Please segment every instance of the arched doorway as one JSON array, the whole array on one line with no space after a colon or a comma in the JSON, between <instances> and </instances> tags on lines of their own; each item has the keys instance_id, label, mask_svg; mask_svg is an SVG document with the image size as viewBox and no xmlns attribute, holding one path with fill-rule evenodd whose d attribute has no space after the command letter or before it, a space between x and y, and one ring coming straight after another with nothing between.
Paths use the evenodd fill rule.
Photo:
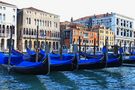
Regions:
<instances>
[{"instance_id":1,"label":"arched doorway","mask_svg":"<svg viewBox=\"0 0 135 90\"><path fill-rule=\"evenodd\" d=\"M41 44L41 49L44 49L45 44L46 43L42 41Z\"/></svg>"},{"instance_id":2,"label":"arched doorway","mask_svg":"<svg viewBox=\"0 0 135 90\"><path fill-rule=\"evenodd\" d=\"M3 51L4 47L4 39L1 39L1 48Z\"/></svg>"},{"instance_id":3,"label":"arched doorway","mask_svg":"<svg viewBox=\"0 0 135 90\"><path fill-rule=\"evenodd\" d=\"M53 42L53 48L55 51L55 42Z\"/></svg>"},{"instance_id":4,"label":"arched doorway","mask_svg":"<svg viewBox=\"0 0 135 90\"><path fill-rule=\"evenodd\" d=\"M24 43L26 49L27 47L28 49L28 42L29 41L25 40L25 45Z\"/></svg>"}]
</instances>

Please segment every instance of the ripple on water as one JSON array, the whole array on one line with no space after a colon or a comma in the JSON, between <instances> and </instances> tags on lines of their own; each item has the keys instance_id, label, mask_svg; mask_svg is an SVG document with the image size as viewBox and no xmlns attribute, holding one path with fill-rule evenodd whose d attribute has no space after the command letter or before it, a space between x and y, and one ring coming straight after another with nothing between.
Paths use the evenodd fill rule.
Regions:
<instances>
[{"instance_id":1,"label":"ripple on water","mask_svg":"<svg viewBox=\"0 0 135 90\"><path fill-rule=\"evenodd\" d=\"M17 90L15 89L22 90L61 90L135 90L135 68L133 67L117 67L115 68L107 68L99 70L83 70L75 71L57 72L53 72L48 75L40 75L36 76L32 75L12 75L8 74L1 70L0 71L0 90Z\"/></svg>"}]
</instances>

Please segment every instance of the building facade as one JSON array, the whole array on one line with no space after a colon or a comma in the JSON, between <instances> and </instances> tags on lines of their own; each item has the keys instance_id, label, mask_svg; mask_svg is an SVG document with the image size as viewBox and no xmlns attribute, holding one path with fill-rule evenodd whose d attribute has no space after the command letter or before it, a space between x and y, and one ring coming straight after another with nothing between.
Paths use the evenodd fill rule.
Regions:
<instances>
[{"instance_id":1,"label":"building facade","mask_svg":"<svg viewBox=\"0 0 135 90\"><path fill-rule=\"evenodd\" d=\"M11 26L13 26L14 30L13 28L12 35L13 42L13 46L16 50L17 44L16 45L17 41L17 28L16 30L17 26L17 7L14 5L0 1L0 51L8 51L9 43L10 36L11 32Z\"/></svg>"},{"instance_id":2,"label":"building facade","mask_svg":"<svg viewBox=\"0 0 135 90\"><path fill-rule=\"evenodd\" d=\"M95 46L98 46L97 40L98 41L97 37L97 33L95 32L89 31L88 28L87 28L84 26L80 24L71 23L67 23L66 21L65 26L66 26L64 30L64 25L65 24L61 23L61 27L63 30L62 29L63 35L62 33L63 37L64 45L68 47L71 51L73 50L73 46L74 44L78 45L79 48L79 38L80 36L80 40L81 50L83 51L85 50L85 46L87 50L91 48L91 50L94 46L94 39L95 41Z\"/></svg>"},{"instance_id":3,"label":"building facade","mask_svg":"<svg viewBox=\"0 0 135 90\"><path fill-rule=\"evenodd\" d=\"M105 13L107 14L103 14L97 15L89 16L75 20L74 22L77 23L81 23L85 25L86 26L91 27L95 25L105 25L106 28L109 28L114 32L115 36L115 44L121 45L120 44L121 42L122 46L123 48L125 44L126 46L125 45L127 51L129 48L129 46L130 42L133 46L134 36L134 31L133 27L134 23L134 19L126 16L115 13Z\"/></svg>"},{"instance_id":4,"label":"building facade","mask_svg":"<svg viewBox=\"0 0 135 90\"><path fill-rule=\"evenodd\" d=\"M108 42L108 48L111 49L114 45L114 33L111 29L107 29L104 25L96 25L92 27L91 30L92 31L97 32L98 36L98 49L100 52L105 44L105 41L107 38Z\"/></svg>"},{"instance_id":5,"label":"building facade","mask_svg":"<svg viewBox=\"0 0 135 90\"><path fill-rule=\"evenodd\" d=\"M43 49L45 48L45 44L47 46L49 46L50 50L57 50L59 49L60 39L60 25L59 27L60 17L57 15L53 14L40 10L37 9L32 7L28 7L30 8L25 8L18 10L18 33L17 31L18 38L17 36L18 41L17 46L18 44L18 49L24 52L25 52L26 47L31 47L29 48L35 49L37 46L36 42L37 32L37 26L39 27L38 31L39 39L39 47Z\"/></svg>"}]
</instances>

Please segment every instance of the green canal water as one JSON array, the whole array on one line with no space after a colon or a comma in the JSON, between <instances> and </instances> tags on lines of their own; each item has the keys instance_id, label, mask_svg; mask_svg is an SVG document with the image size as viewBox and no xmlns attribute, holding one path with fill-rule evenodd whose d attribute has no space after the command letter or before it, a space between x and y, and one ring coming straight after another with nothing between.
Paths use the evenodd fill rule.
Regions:
<instances>
[{"instance_id":1,"label":"green canal water","mask_svg":"<svg viewBox=\"0 0 135 90\"><path fill-rule=\"evenodd\" d=\"M0 90L135 90L135 67L116 67L114 68L107 68L99 70L84 70L69 72L70 71L62 72L53 72L48 75L29 75L11 74L7 73L4 70L0 69Z\"/></svg>"}]
</instances>

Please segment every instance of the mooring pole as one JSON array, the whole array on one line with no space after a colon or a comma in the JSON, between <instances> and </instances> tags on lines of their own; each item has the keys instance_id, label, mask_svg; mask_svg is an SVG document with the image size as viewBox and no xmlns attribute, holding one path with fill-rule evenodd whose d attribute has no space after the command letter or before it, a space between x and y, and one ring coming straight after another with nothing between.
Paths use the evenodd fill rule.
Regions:
<instances>
[{"instance_id":1,"label":"mooring pole","mask_svg":"<svg viewBox=\"0 0 135 90\"><path fill-rule=\"evenodd\" d=\"M37 43L36 52L36 62L38 62L38 57L39 49L38 51L39 45L38 36L39 26L37 26L37 34L36 41L37 39L36 45Z\"/></svg>"},{"instance_id":2,"label":"mooring pole","mask_svg":"<svg viewBox=\"0 0 135 90\"><path fill-rule=\"evenodd\" d=\"M79 58L80 58L81 46L81 39L79 35Z\"/></svg>"},{"instance_id":3,"label":"mooring pole","mask_svg":"<svg viewBox=\"0 0 135 90\"><path fill-rule=\"evenodd\" d=\"M11 56L12 44L13 44L12 39L12 33L14 28L13 24L11 27L10 25L10 33L9 46L9 52L8 65L8 72L10 69Z\"/></svg>"},{"instance_id":4,"label":"mooring pole","mask_svg":"<svg viewBox=\"0 0 135 90\"><path fill-rule=\"evenodd\" d=\"M94 50L93 54L94 52L94 56L96 51L95 52L96 47L95 49L96 45L96 38L94 38Z\"/></svg>"}]
</instances>

